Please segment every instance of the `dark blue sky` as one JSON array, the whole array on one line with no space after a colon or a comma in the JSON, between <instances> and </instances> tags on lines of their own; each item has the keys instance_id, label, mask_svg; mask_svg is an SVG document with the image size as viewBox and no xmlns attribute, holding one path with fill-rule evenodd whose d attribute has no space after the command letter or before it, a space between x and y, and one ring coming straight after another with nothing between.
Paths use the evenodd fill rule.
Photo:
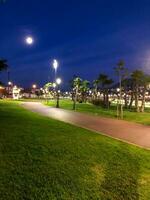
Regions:
<instances>
[{"instance_id":1,"label":"dark blue sky","mask_svg":"<svg viewBox=\"0 0 150 200\"><path fill-rule=\"evenodd\" d=\"M66 86L73 75L78 75L85 79L91 80L96 78L99 73L108 73L112 78L116 77L112 69L120 58L124 59L129 70L140 68L145 70L145 72L150 72L150 0L61 0L57 0L53 1L49 0L7 0L6 4L0 6L0 56L8 59L11 70L11 77L14 82L22 86L30 86L34 83L42 84L53 77L53 71L50 65L53 58L59 59L60 64L59 71L59 75L63 80L64 86ZM32 35L35 39L34 45L31 48L24 43L24 38L28 35ZM6 73L2 73L0 79L7 81Z\"/></svg>"}]
</instances>

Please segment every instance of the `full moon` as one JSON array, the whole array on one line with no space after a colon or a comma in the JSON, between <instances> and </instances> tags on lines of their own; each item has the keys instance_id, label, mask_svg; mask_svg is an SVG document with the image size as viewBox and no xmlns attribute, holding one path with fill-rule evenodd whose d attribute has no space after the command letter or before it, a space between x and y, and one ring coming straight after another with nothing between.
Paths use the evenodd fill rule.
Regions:
<instances>
[{"instance_id":1,"label":"full moon","mask_svg":"<svg viewBox=\"0 0 150 200\"><path fill-rule=\"evenodd\" d=\"M32 37L27 37L25 40L28 45L32 45L34 41Z\"/></svg>"}]
</instances>

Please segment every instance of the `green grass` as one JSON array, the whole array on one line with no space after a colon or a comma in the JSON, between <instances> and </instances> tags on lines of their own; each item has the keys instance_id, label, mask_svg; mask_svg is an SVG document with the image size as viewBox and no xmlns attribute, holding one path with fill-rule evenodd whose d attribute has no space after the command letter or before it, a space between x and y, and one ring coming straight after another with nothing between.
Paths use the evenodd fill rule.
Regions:
<instances>
[{"instance_id":1,"label":"green grass","mask_svg":"<svg viewBox=\"0 0 150 200\"><path fill-rule=\"evenodd\" d=\"M98 200L150 200L150 151L138 148L89 131L33 113L22 108L15 102L8 102L0 101L0 200L20 200L24 199L33 200L84 200L89 199Z\"/></svg>"},{"instance_id":2,"label":"green grass","mask_svg":"<svg viewBox=\"0 0 150 200\"><path fill-rule=\"evenodd\" d=\"M116 107L114 106L112 106L109 110L105 108L98 106L93 105L89 103L77 103L77 107L76 111L89 113L90 114L94 114L94 115L107 117L116 118ZM133 111L124 110L124 120L131 121L138 123L144 124L146 125L150 125L150 111L148 108L145 113L137 113ZM61 100L60 103L60 107L64 109L67 109L72 110L72 104L73 104L71 100ZM54 100L50 100L48 103L49 106L55 106L56 102Z\"/></svg>"}]
</instances>

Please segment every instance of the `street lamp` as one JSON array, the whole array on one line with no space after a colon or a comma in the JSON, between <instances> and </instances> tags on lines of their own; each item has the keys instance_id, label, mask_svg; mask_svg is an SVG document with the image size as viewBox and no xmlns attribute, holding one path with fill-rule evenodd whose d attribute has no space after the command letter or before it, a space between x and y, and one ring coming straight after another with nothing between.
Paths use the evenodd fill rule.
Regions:
<instances>
[{"instance_id":1,"label":"street lamp","mask_svg":"<svg viewBox=\"0 0 150 200\"><path fill-rule=\"evenodd\" d=\"M33 89L36 89L37 87L36 83L35 85L34 83L32 86Z\"/></svg>"},{"instance_id":2,"label":"street lamp","mask_svg":"<svg viewBox=\"0 0 150 200\"><path fill-rule=\"evenodd\" d=\"M8 84L10 87L12 84L12 82L9 81Z\"/></svg>"},{"instance_id":3,"label":"street lamp","mask_svg":"<svg viewBox=\"0 0 150 200\"><path fill-rule=\"evenodd\" d=\"M11 81L9 81L8 84L8 98L11 93L11 91L12 85L13 85Z\"/></svg>"},{"instance_id":4,"label":"street lamp","mask_svg":"<svg viewBox=\"0 0 150 200\"><path fill-rule=\"evenodd\" d=\"M57 85L60 85L62 81L60 78L57 78L56 81Z\"/></svg>"},{"instance_id":5,"label":"street lamp","mask_svg":"<svg viewBox=\"0 0 150 200\"><path fill-rule=\"evenodd\" d=\"M53 88L56 88L56 83L53 83Z\"/></svg>"},{"instance_id":6,"label":"street lamp","mask_svg":"<svg viewBox=\"0 0 150 200\"><path fill-rule=\"evenodd\" d=\"M57 91L57 99L56 108L59 108L59 97L60 93L59 86L61 84L62 80L59 78L56 79Z\"/></svg>"}]
</instances>

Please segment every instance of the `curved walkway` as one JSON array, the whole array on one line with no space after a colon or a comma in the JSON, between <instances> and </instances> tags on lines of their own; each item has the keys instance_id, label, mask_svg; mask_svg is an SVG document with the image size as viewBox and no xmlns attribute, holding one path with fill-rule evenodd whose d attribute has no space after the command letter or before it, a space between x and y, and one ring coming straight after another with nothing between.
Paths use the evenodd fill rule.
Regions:
<instances>
[{"instance_id":1,"label":"curved walkway","mask_svg":"<svg viewBox=\"0 0 150 200\"><path fill-rule=\"evenodd\" d=\"M22 106L34 112L39 113L42 115L46 116L65 122L94 131L98 132L99 133L103 133L103 134L120 140L140 146L146 148L150 149L150 127L139 124L134 123L121 120L114 119L101 117L98 117L86 114L67 110L50 107L44 105L38 102L25 102L21 104L23 105Z\"/></svg>"}]
</instances>

